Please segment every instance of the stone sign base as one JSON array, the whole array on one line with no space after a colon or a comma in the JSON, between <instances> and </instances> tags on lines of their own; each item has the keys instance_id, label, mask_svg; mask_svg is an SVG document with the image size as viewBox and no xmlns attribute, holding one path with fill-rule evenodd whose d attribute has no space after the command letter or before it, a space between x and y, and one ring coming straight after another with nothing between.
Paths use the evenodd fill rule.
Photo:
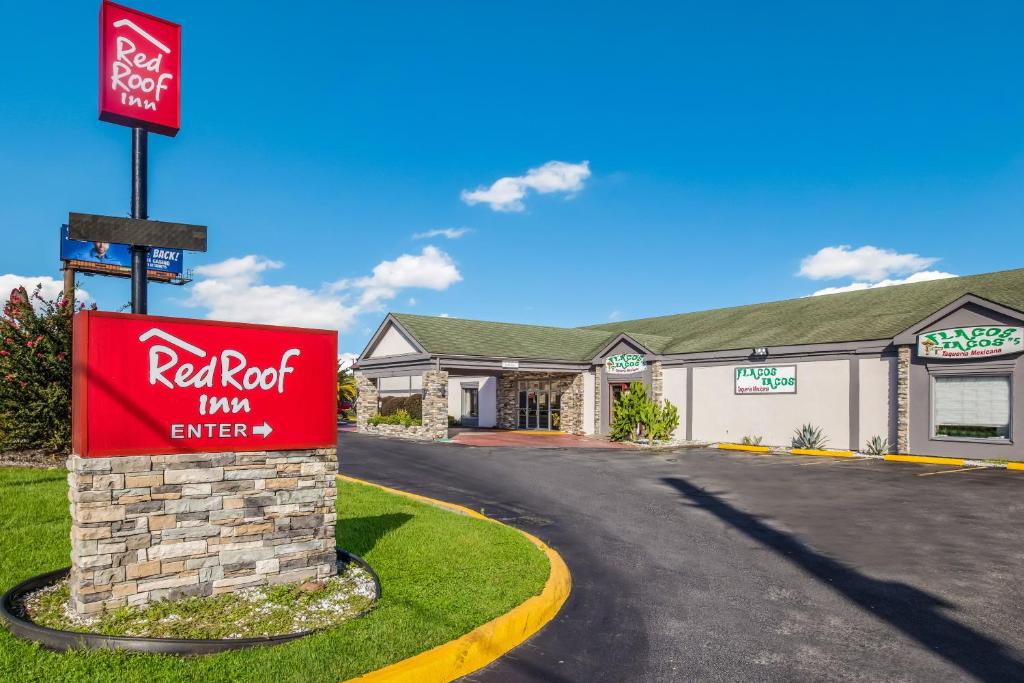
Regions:
<instances>
[{"instance_id":1,"label":"stone sign base","mask_svg":"<svg viewBox=\"0 0 1024 683\"><path fill-rule=\"evenodd\" d=\"M71 601L78 613L87 614L123 606L188 596L208 596L254 586L325 579L336 574L335 549L336 448L310 450L85 458L72 454L68 461L72 525Z\"/></svg>"}]
</instances>

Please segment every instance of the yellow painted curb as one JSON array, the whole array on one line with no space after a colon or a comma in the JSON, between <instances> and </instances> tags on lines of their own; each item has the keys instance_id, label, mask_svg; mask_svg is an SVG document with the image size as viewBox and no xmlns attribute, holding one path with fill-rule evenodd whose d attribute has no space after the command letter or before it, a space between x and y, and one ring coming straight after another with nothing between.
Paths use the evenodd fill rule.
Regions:
<instances>
[{"instance_id":1,"label":"yellow painted curb","mask_svg":"<svg viewBox=\"0 0 1024 683\"><path fill-rule=\"evenodd\" d=\"M728 443L719 443L717 447L724 450L745 451L763 453L769 452L770 448L766 446L749 445Z\"/></svg>"},{"instance_id":2,"label":"yellow painted curb","mask_svg":"<svg viewBox=\"0 0 1024 683\"><path fill-rule=\"evenodd\" d=\"M1024 471L1024 462L1011 462L1006 464L1006 468L1010 470L1019 470Z\"/></svg>"},{"instance_id":3,"label":"yellow painted curb","mask_svg":"<svg viewBox=\"0 0 1024 683\"><path fill-rule=\"evenodd\" d=\"M856 457L852 451L830 450L810 449L791 449L789 452L794 455L816 456L837 457L849 458Z\"/></svg>"},{"instance_id":4,"label":"yellow painted curb","mask_svg":"<svg viewBox=\"0 0 1024 683\"><path fill-rule=\"evenodd\" d=\"M541 593L528 599L510 611L460 637L427 651L351 680L366 683L381 681L404 683L447 683L482 668L522 643L555 617L571 592L571 577L567 565L557 553L533 535L516 529L547 555L550 565L549 576ZM469 508L338 474L341 480L370 486L472 517L507 526Z\"/></svg>"},{"instance_id":5,"label":"yellow painted curb","mask_svg":"<svg viewBox=\"0 0 1024 683\"><path fill-rule=\"evenodd\" d=\"M905 455L890 454L883 456L883 460L898 462L910 462L930 464L953 465L962 466L964 463L964 459L960 458L937 457L931 456L923 456Z\"/></svg>"}]
</instances>

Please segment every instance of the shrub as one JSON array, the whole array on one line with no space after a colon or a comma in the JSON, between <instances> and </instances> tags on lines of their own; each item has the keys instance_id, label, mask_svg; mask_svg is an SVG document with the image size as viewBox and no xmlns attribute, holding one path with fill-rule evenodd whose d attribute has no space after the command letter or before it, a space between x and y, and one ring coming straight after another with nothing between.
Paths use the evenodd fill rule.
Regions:
<instances>
[{"instance_id":1,"label":"shrub","mask_svg":"<svg viewBox=\"0 0 1024 683\"><path fill-rule=\"evenodd\" d=\"M369 418L368 422L372 425L397 425L405 427L421 426L422 422L421 419L412 417L406 410L400 408L390 415L385 415L379 414Z\"/></svg>"},{"instance_id":2,"label":"shrub","mask_svg":"<svg viewBox=\"0 0 1024 683\"><path fill-rule=\"evenodd\" d=\"M70 450L71 432L71 380L72 376L71 349L72 308L61 295L53 300L42 298L40 285L30 296L23 287L13 290L0 316L0 450L21 450L34 449L62 453Z\"/></svg>"},{"instance_id":3,"label":"shrub","mask_svg":"<svg viewBox=\"0 0 1024 683\"><path fill-rule=\"evenodd\" d=\"M889 453L890 449L887 438L878 435L874 435L866 443L864 452L871 455L884 455Z\"/></svg>"},{"instance_id":4,"label":"shrub","mask_svg":"<svg viewBox=\"0 0 1024 683\"><path fill-rule=\"evenodd\" d=\"M823 448L827 443L827 438L820 427L816 427L809 423L807 423L796 429L792 441L792 448L815 450Z\"/></svg>"},{"instance_id":5,"label":"shrub","mask_svg":"<svg viewBox=\"0 0 1024 683\"><path fill-rule=\"evenodd\" d=\"M461 426L460 420L451 415L448 415L447 418L448 427L456 427Z\"/></svg>"},{"instance_id":6,"label":"shrub","mask_svg":"<svg viewBox=\"0 0 1024 683\"><path fill-rule=\"evenodd\" d=\"M651 440L667 440L679 424L678 409L667 400L662 405L648 397L645 386L638 382L632 382L628 392L624 392L614 407L614 412L610 432L611 439L617 441L631 441L646 437Z\"/></svg>"},{"instance_id":7,"label":"shrub","mask_svg":"<svg viewBox=\"0 0 1024 683\"><path fill-rule=\"evenodd\" d=\"M385 416L392 415L401 409L416 419L422 419L422 397L419 393L408 396L389 396L382 399L381 403L380 414Z\"/></svg>"},{"instance_id":8,"label":"shrub","mask_svg":"<svg viewBox=\"0 0 1024 683\"><path fill-rule=\"evenodd\" d=\"M762 443L763 437L759 435L754 435L752 436L744 436L741 441L741 445L747 445L760 446Z\"/></svg>"}]
</instances>

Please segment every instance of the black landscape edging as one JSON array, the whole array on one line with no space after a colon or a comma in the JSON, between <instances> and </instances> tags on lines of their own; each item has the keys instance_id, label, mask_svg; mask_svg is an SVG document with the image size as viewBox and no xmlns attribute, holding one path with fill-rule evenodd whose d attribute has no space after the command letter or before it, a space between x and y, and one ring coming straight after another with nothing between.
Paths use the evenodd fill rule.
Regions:
<instances>
[{"instance_id":1,"label":"black landscape edging","mask_svg":"<svg viewBox=\"0 0 1024 683\"><path fill-rule=\"evenodd\" d=\"M36 642L45 648L56 651L91 649L107 649L146 653L193 655L210 654L259 646L274 645L289 642L318 632L324 629L316 629L278 636L231 639L184 639L114 636L58 630L37 625L19 615L16 606L18 600L24 595L57 582L68 575L70 567L36 576L20 583L9 590L0 599L0 618L15 637ZM353 618L361 618L375 607L381 595L381 586L378 576L365 560L340 548L336 548L338 562L354 563L366 570L373 578L376 595L372 604Z\"/></svg>"}]
</instances>

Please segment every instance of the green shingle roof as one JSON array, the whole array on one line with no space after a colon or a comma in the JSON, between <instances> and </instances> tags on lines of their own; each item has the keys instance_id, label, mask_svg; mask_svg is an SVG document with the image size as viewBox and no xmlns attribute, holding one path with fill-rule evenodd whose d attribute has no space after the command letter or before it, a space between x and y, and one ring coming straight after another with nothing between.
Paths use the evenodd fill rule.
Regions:
<instances>
[{"instance_id":1,"label":"green shingle roof","mask_svg":"<svg viewBox=\"0 0 1024 683\"><path fill-rule=\"evenodd\" d=\"M590 361L614 333L598 330L538 326L396 313L393 317L431 354L543 359L548 360Z\"/></svg>"},{"instance_id":2,"label":"green shingle roof","mask_svg":"<svg viewBox=\"0 0 1024 683\"><path fill-rule=\"evenodd\" d=\"M550 327L401 314L394 315L428 352L438 354L578 361L590 361L617 333L626 333L654 352L666 354L891 338L964 295L973 294L1014 309L1024 311L1024 268L1008 271L819 296L573 328Z\"/></svg>"}]
</instances>

